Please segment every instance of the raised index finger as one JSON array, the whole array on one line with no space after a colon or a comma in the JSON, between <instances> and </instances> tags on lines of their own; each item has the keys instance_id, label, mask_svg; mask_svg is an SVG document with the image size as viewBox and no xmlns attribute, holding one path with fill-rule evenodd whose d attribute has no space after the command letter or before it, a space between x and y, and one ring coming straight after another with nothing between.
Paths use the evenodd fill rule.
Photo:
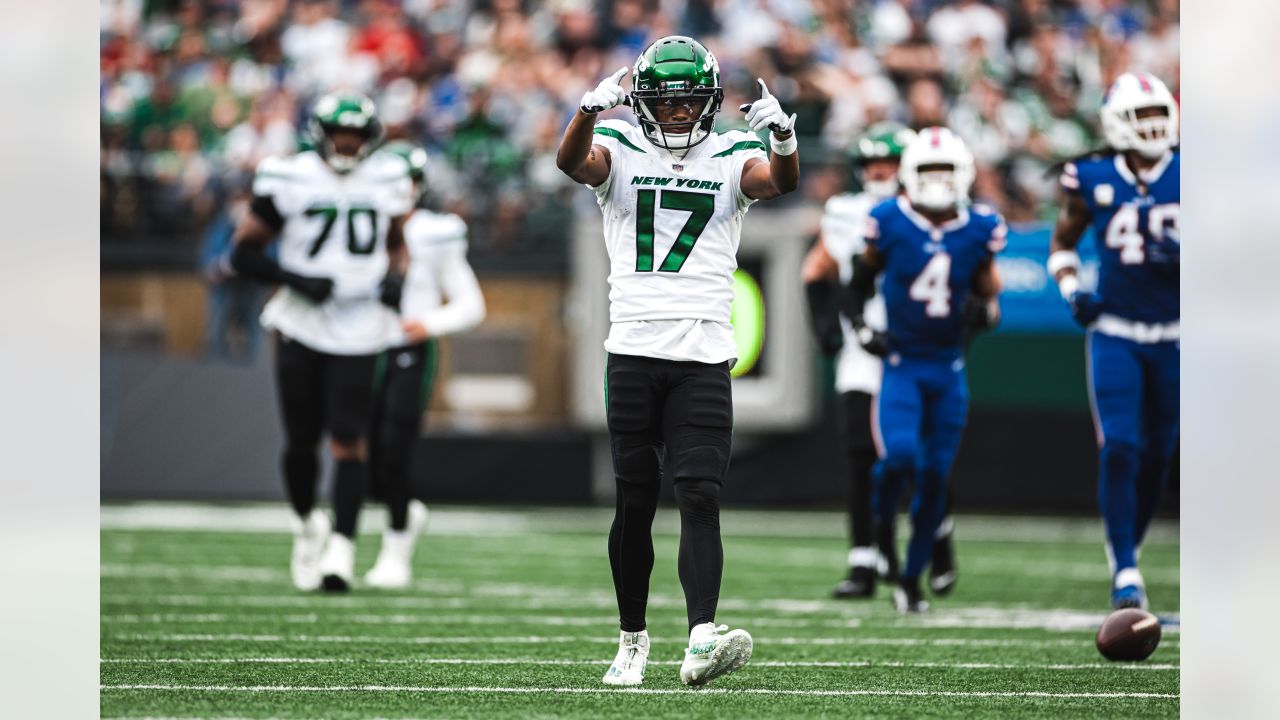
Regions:
<instances>
[{"instance_id":1,"label":"raised index finger","mask_svg":"<svg viewBox=\"0 0 1280 720\"><path fill-rule=\"evenodd\" d=\"M762 98L772 97L763 79L758 78L757 80L760 87L761 93Z\"/></svg>"}]
</instances>

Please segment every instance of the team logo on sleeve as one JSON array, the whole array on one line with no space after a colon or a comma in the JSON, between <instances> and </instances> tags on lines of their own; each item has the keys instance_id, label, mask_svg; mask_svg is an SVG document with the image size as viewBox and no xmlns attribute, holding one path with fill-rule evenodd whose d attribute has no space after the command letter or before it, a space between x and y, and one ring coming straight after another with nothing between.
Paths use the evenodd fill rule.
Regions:
<instances>
[{"instance_id":1,"label":"team logo on sleeve","mask_svg":"<svg viewBox=\"0 0 1280 720\"><path fill-rule=\"evenodd\" d=\"M1113 186L1109 184L1099 184L1094 189L1094 198L1096 203L1100 206L1106 207L1111 205L1114 201L1115 192Z\"/></svg>"}]
</instances>

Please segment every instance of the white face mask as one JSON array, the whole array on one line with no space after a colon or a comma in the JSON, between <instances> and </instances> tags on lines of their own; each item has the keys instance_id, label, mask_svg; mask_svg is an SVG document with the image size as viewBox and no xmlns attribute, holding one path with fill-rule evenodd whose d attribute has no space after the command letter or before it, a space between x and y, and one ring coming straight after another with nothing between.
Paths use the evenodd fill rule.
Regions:
<instances>
[{"instance_id":1,"label":"white face mask","mask_svg":"<svg viewBox=\"0 0 1280 720\"><path fill-rule=\"evenodd\" d=\"M873 197L880 199L886 199L894 196L898 193L899 186L897 181L893 179L876 181L872 180L864 181L863 186L864 191Z\"/></svg>"},{"instance_id":2,"label":"white face mask","mask_svg":"<svg viewBox=\"0 0 1280 720\"><path fill-rule=\"evenodd\" d=\"M954 207L958 201L959 195L956 186L955 171L927 171L918 174L915 188L910 197L912 203L927 209L939 210Z\"/></svg>"}]
</instances>

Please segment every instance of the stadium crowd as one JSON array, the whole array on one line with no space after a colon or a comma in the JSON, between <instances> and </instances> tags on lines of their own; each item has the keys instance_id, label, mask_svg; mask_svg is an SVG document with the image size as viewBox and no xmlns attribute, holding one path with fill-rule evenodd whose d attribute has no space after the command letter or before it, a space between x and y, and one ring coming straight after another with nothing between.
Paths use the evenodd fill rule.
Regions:
<instances>
[{"instance_id":1,"label":"stadium crowd","mask_svg":"<svg viewBox=\"0 0 1280 720\"><path fill-rule=\"evenodd\" d=\"M892 118L914 126L949 124L970 144L979 163L975 198L996 205L1012 222L1044 218L1054 185L1045 172L1055 162L1098 145L1097 108L1110 79L1133 66L1151 71L1178 93L1178 0L550 0L101 0L101 215L104 243L147 242L194 245L196 238L241 200L254 166L264 156L293 151L311 101L322 91L340 86L365 92L377 101L389 137L410 137L429 148L434 202L468 219L476 253L561 252L574 195L553 162L560 134L583 93L616 68L631 65L642 48L655 37L677 32L697 37L715 53L723 69L726 97L720 127L743 124L737 105L755 98L755 77L763 77L786 109L797 112L804 185L793 202L820 202L839 188L844 154L859 131L875 121Z\"/></svg>"}]
</instances>

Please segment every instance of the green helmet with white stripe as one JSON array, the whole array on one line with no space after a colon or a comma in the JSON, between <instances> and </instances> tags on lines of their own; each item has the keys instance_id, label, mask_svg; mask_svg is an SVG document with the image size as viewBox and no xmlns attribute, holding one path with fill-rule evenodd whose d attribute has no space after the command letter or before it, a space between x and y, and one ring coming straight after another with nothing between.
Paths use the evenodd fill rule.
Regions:
<instances>
[{"instance_id":1,"label":"green helmet with white stripe","mask_svg":"<svg viewBox=\"0 0 1280 720\"><path fill-rule=\"evenodd\" d=\"M358 93L334 93L323 96L316 101L308 128L309 141L314 148L336 172L343 173L350 172L377 147L382 137L382 127L377 117L375 105L371 99ZM353 132L362 139L354 154L339 153L334 140L334 135L341 132Z\"/></svg>"},{"instance_id":2,"label":"green helmet with white stripe","mask_svg":"<svg viewBox=\"0 0 1280 720\"><path fill-rule=\"evenodd\" d=\"M684 36L667 36L655 41L638 58L633 69L633 89L630 95L631 105L647 138L654 144L670 151L684 153L710 136L723 100L719 66L713 54L699 42ZM679 121L662 120L673 115L684 115Z\"/></svg>"}]
</instances>

